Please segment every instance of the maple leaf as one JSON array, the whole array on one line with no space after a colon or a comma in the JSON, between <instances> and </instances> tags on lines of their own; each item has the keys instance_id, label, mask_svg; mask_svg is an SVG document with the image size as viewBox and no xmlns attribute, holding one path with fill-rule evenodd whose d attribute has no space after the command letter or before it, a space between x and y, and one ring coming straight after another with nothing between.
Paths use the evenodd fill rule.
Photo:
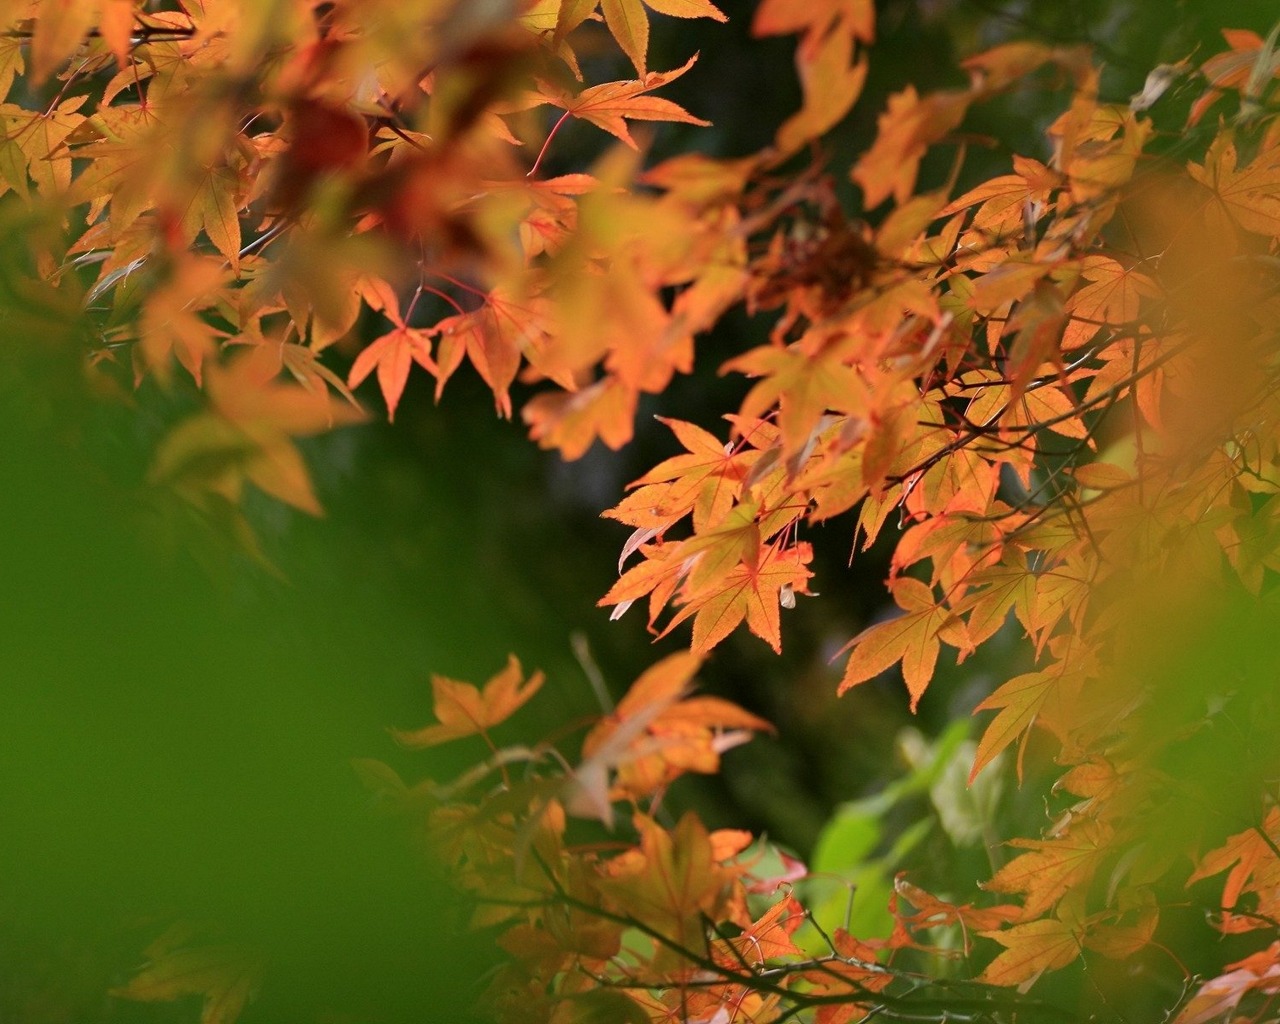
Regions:
<instances>
[{"instance_id":1,"label":"maple leaf","mask_svg":"<svg viewBox=\"0 0 1280 1024\"><path fill-rule=\"evenodd\" d=\"M760 454L758 450L720 443L713 435L691 423L659 416L658 420L670 429L688 452L665 460L628 486L639 489L603 515L644 529L663 528L691 512L694 531L700 533L722 520L740 494L743 482ZM624 548L622 562L630 552Z\"/></svg>"},{"instance_id":2,"label":"maple leaf","mask_svg":"<svg viewBox=\"0 0 1280 1024\"><path fill-rule=\"evenodd\" d=\"M598 381L573 392L549 392L538 395L525 404L521 411L521 418L530 427L530 437L542 447L558 449L565 461L572 461L584 455L598 437L609 448L618 450L632 438L634 415L638 397L637 391L611 374Z\"/></svg>"},{"instance_id":3,"label":"maple leaf","mask_svg":"<svg viewBox=\"0 0 1280 1024\"><path fill-rule=\"evenodd\" d=\"M113 996L145 1002L168 1001L194 995L203 997L200 1024L234 1024L260 985L264 964L262 958L251 951L230 945L189 945L193 930L181 923L169 929L144 951L148 962L123 985L112 990Z\"/></svg>"},{"instance_id":4,"label":"maple leaf","mask_svg":"<svg viewBox=\"0 0 1280 1024\"><path fill-rule=\"evenodd\" d=\"M1008 680L977 705L974 712L999 709L999 713L988 725L977 748L969 777L970 784L987 764L1018 737L1026 735L1048 697L1050 689L1061 677L1063 666L1059 662L1049 669L1020 675ZM1020 748L1018 762L1018 777L1022 776L1022 757Z\"/></svg>"},{"instance_id":5,"label":"maple leaf","mask_svg":"<svg viewBox=\"0 0 1280 1024\"><path fill-rule=\"evenodd\" d=\"M803 90L804 102L801 109L780 126L776 134L776 144L780 154L789 154L828 131L846 115L856 101L864 86L869 66L865 60L853 61L853 35L848 32L829 32L808 59L799 59L804 50L798 52L798 69Z\"/></svg>"},{"instance_id":6,"label":"maple leaf","mask_svg":"<svg viewBox=\"0 0 1280 1024\"><path fill-rule=\"evenodd\" d=\"M892 584L893 597L905 614L869 627L848 643L843 650L851 651L845 672L838 689L838 694L874 677L901 660L913 712L929 683L940 648L940 638L963 649L968 645L963 625L951 610L935 601L931 587L910 577L901 577Z\"/></svg>"},{"instance_id":7,"label":"maple leaf","mask_svg":"<svg viewBox=\"0 0 1280 1024\"><path fill-rule=\"evenodd\" d=\"M433 707L438 723L414 730L392 730L392 735L402 744L416 748L429 747L458 738L484 733L504 721L535 694L542 685L544 678L542 672L535 672L526 679L518 660L512 654L504 669L489 679L481 690L471 684L436 675L432 676Z\"/></svg>"},{"instance_id":8,"label":"maple leaf","mask_svg":"<svg viewBox=\"0 0 1280 1024\"><path fill-rule=\"evenodd\" d=\"M612 134L634 150L640 149L627 126L627 120L680 122L708 127L710 122L696 117L674 102L647 94L678 78L688 71L698 59L696 54L682 66L667 72L648 72L639 80L608 83L586 88L575 96L544 86L544 90L537 94L536 102L552 104L565 110L568 114L587 121Z\"/></svg>"},{"instance_id":9,"label":"maple leaf","mask_svg":"<svg viewBox=\"0 0 1280 1024\"><path fill-rule=\"evenodd\" d=\"M598 606L616 605L610 619L619 618L634 602L646 594L650 595L650 628L672 596L678 583L689 571L681 552L682 543L648 545L641 543L636 547L645 560L625 572L598 602Z\"/></svg>"},{"instance_id":10,"label":"maple leaf","mask_svg":"<svg viewBox=\"0 0 1280 1024\"><path fill-rule=\"evenodd\" d=\"M686 696L703 658L687 651L667 657L647 670L636 680L613 711L593 727L584 740L582 752L583 764L575 772L575 785L566 803L572 813L588 813L610 823L609 802L625 798L637 799L652 795L686 772L712 773L718 770L720 753L748 739L753 731L773 731L768 722L723 699L708 696L690 697ZM607 780L610 772L617 774L612 786Z\"/></svg>"},{"instance_id":11,"label":"maple leaf","mask_svg":"<svg viewBox=\"0 0 1280 1024\"><path fill-rule=\"evenodd\" d=\"M73 170L73 152L67 143L72 134L84 124L86 118L78 112L88 99L87 95L68 98L49 108L30 111L11 104L0 105L0 115L3 119L4 141L0 166L7 181L24 198L29 196L28 177L35 183L38 193L49 199L64 195L71 185Z\"/></svg>"},{"instance_id":12,"label":"maple leaf","mask_svg":"<svg viewBox=\"0 0 1280 1024\"><path fill-rule=\"evenodd\" d=\"M1280 234L1280 151L1273 149L1265 150L1244 167L1238 166L1239 154L1231 133L1223 132L1218 135L1210 147L1203 166L1189 164L1187 169L1192 178L1214 193L1216 200L1214 207L1221 218L1246 230L1273 237Z\"/></svg>"},{"instance_id":13,"label":"maple leaf","mask_svg":"<svg viewBox=\"0 0 1280 1024\"><path fill-rule=\"evenodd\" d=\"M216 351L217 341L226 334L212 325L202 311L213 304L226 280L225 272L219 262L209 259L190 258L178 262L169 280L151 295L143 310L138 350L142 361L163 385L171 380L171 356L176 356L180 364L192 375L197 385L202 383L204 362Z\"/></svg>"},{"instance_id":14,"label":"maple leaf","mask_svg":"<svg viewBox=\"0 0 1280 1024\"><path fill-rule=\"evenodd\" d=\"M411 364L415 363L436 375L438 370L430 355L430 330L409 327L400 322L389 332L371 342L354 361L348 379L348 386L355 389L376 367L379 385L387 405L389 421L394 421L395 412L407 381Z\"/></svg>"},{"instance_id":15,"label":"maple leaf","mask_svg":"<svg viewBox=\"0 0 1280 1024\"><path fill-rule=\"evenodd\" d=\"M969 946L969 930L981 933L996 930L1021 918L1025 912L1021 907L1006 905L976 908L969 904L957 905L938 898L909 882L900 873L894 880L894 894L916 907L915 914L908 914L900 909L896 914L903 925L915 930L958 924L963 929L966 954Z\"/></svg>"},{"instance_id":16,"label":"maple leaf","mask_svg":"<svg viewBox=\"0 0 1280 1024\"><path fill-rule=\"evenodd\" d=\"M1264 926L1265 922L1245 914L1238 916L1232 914L1244 893L1263 890L1280 891L1280 862L1274 854L1274 837L1280 836L1280 809L1272 806L1260 827L1247 829L1232 835L1220 846L1203 855L1185 884L1189 887L1199 880L1227 871L1220 904L1225 910L1221 927L1224 932L1241 931Z\"/></svg>"},{"instance_id":17,"label":"maple leaf","mask_svg":"<svg viewBox=\"0 0 1280 1024\"><path fill-rule=\"evenodd\" d=\"M648 17L641 0L600 0L600 6L607 26L618 44L631 60L640 76L645 75L649 36Z\"/></svg>"},{"instance_id":18,"label":"maple leaf","mask_svg":"<svg viewBox=\"0 0 1280 1024\"><path fill-rule=\"evenodd\" d=\"M100 14L101 0L46 0L39 7L31 39L31 77L35 84L40 85L81 45L89 31L96 23Z\"/></svg>"},{"instance_id":19,"label":"maple leaf","mask_svg":"<svg viewBox=\"0 0 1280 1024\"><path fill-rule=\"evenodd\" d=\"M720 964L736 967L744 963L759 965L776 958L801 955L801 951L790 938L807 918L804 908L793 896L787 895L746 928L741 935L728 939L717 940L712 946L712 957Z\"/></svg>"},{"instance_id":20,"label":"maple leaf","mask_svg":"<svg viewBox=\"0 0 1280 1024\"><path fill-rule=\"evenodd\" d=\"M801 543L787 548L777 544L762 546L752 553L750 560L741 562L701 588L684 595L685 604L664 630L662 636L691 616L693 620L692 650L703 652L708 651L722 640L745 619L751 632L765 641L777 652L781 651L780 608L793 602L796 594L807 593L807 580L813 576L806 564L813 558L810 544Z\"/></svg>"},{"instance_id":21,"label":"maple leaf","mask_svg":"<svg viewBox=\"0 0 1280 1024\"><path fill-rule=\"evenodd\" d=\"M863 188L865 206L870 210L892 195L899 204L906 202L914 187L920 161L929 146L943 138L961 123L972 99L971 94L957 91L934 93L921 99L913 86L890 96L887 110L878 118L876 139L871 149L858 160L851 173L853 180Z\"/></svg>"},{"instance_id":22,"label":"maple leaf","mask_svg":"<svg viewBox=\"0 0 1280 1024\"><path fill-rule=\"evenodd\" d=\"M751 30L757 36L805 32L805 37L801 44L799 59L808 60L821 47L823 40L832 35L845 35L866 43L874 42L875 12L873 0L835 0L831 2L815 3L810 0L764 0L756 7Z\"/></svg>"},{"instance_id":23,"label":"maple leaf","mask_svg":"<svg viewBox=\"0 0 1280 1024\"><path fill-rule=\"evenodd\" d=\"M786 347L772 345L760 346L724 364L720 372L736 371L759 379L743 401L741 415L748 418L758 417L776 404L785 454L789 455L802 448L828 410L856 415L864 409L867 400L865 384L856 369L845 364L838 337L829 340L816 331L803 342Z\"/></svg>"},{"instance_id":24,"label":"maple leaf","mask_svg":"<svg viewBox=\"0 0 1280 1024\"><path fill-rule=\"evenodd\" d=\"M1063 921L1055 919L1044 919L1017 925L1002 930L980 933L1008 947L987 966L978 979L987 984L1005 986L1018 986L1033 980L1046 971L1059 969L1073 962L1081 953L1081 940L1075 928Z\"/></svg>"},{"instance_id":25,"label":"maple leaf","mask_svg":"<svg viewBox=\"0 0 1280 1024\"><path fill-rule=\"evenodd\" d=\"M816 990L826 996L844 996L844 999L831 1005L821 1006L815 1019L818 1024L843 1024L854 1019L861 1009L856 1001L882 991L892 983L894 977L878 960L879 952L875 945L857 938L844 928L837 928L832 936L832 944L839 958L822 965L822 970L806 971L804 977Z\"/></svg>"},{"instance_id":26,"label":"maple leaf","mask_svg":"<svg viewBox=\"0 0 1280 1024\"><path fill-rule=\"evenodd\" d=\"M1225 966L1223 974L1204 983L1182 1008L1172 1024L1208 1024L1212 1021L1232 1019L1228 1016L1250 991L1259 991L1273 997L1280 988L1280 942L1273 942L1267 949Z\"/></svg>"},{"instance_id":27,"label":"maple leaf","mask_svg":"<svg viewBox=\"0 0 1280 1024\"><path fill-rule=\"evenodd\" d=\"M1124 325L1138 319L1142 299L1159 297L1160 292L1156 282L1133 267L1127 268L1110 257L1090 256L1082 260L1080 266L1082 277L1086 283L1071 295L1064 308L1072 317L1062 340L1063 350L1077 348L1090 340L1106 325Z\"/></svg>"},{"instance_id":28,"label":"maple leaf","mask_svg":"<svg viewBox=\"0 0 1280 1024\"><path fill-rule=\"evenodd\" d=\"M639 849L605 863L605 875L596 883L622 913L639 921L685 949L697 950L704 946L704 918L719 921L733 905L739 871L719 865L713 857L709 834L695 814L687 811L670 833L642 814L637 816L636 825L642 839Z\"/></svg>"},{"instance_id":29,"label":"maple leaf","mask_svg":"<svg viewBox=\"0 0 1280 1024\"><path fill-rule=\"evenodd\" d=\"M1276 77L1280 72L1274 61L1274 41L1266 41L1254 31L1224 28L1221 33L1231 49L1226 52L1214 54L1202 64L1200 70L1208 86L1191 107L1187 120L1188 127L1197 124L1207 109L1228 90L1244 88L1246 102L1251 101L1256 104L1257 96L1267 76Z\"/></svg>"},{"instance_id":30,"label":"maple leaf","mask_svg":"<svg viewBox=\"0 0 1280 1024\"><path fill-rule=\"evenodd\" d=\"M1035 917L1047 910L1070 892L1087 884L1102 859L1107 856L1113 831L1109 825L1086 820L1076 825L1065 835L1044 840L1015 839L1012 845L1033 851L1018 856L1006 863L984 887L990 891L1024 894L1024 909L1027 917Z\"/></svg>"},{"instance_id":31,"label":"maple leaf","mask_svg":"<svg viewBox=\"0 0 1280 1024\"><path fill-rule=\"evenodd\" d=\"M708 0L642 0L597 0L606 24L618 45L631 60L640 76L645 74L649 37L649 21L645 6L660 13L681 18L709 18L722 22L727 20L725 15ZM590 11L596 4L580 3L580 11ZM569 21L585 19L585 12L571 15Z\"/></svg>"},{"instance_id":32,"label":"maple leaf","mask_svg":"<svg viewBox=\"0 0 1280 1024\"><path fill-rule=\"evenodd\" d=\"M214 364L206 370L210 410L183 420L162 442L152 464L150 479L179 487L199 505L204 494L218 494L233 502L238 501L243 481L251 482L263 491L316 516L322 513L302 457L290 438L316 433L363 419L363 413L352 404L333 401L325 390L278 381L285 357L281 346L268 344L247 345L225 366Z\"/></svg>"}]
</instances>

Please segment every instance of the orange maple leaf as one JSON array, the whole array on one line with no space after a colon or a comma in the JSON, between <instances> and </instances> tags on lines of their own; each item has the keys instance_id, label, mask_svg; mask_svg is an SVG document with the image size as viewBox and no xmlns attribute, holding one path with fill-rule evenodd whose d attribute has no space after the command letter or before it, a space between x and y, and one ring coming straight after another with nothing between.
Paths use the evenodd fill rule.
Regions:
<instances>
[{"instance_id":1,"label":"orange maple leaf","mask_svg":"<svg viewBox=\"0 0 1280 1024\"><path fill-rule=\"evenodd\" d=\"M684 815L670 833L645 816L637 814L636 825L641 837L641 846L605 864L606 876L597 883L622 912L674 942L679 948L698 949L704 945L705 919L721 920L735 908L739 870L716 863L708 831L692 811Z\"/></svg>"},{"instance_id":2,"label":"orange maple leaf","mask_svg":"<svg viewBox=\"0 0 1280 1024\"><path fill-rule=\"evenodd\" d=\"M760 965L771 959L801 955L801 951L794 943L791 937L807 917L805 910L793 896L787 895L735 938L717 940L712 947L712 956L718 963L735 967L744 964Z\"/></svg>"},{"instance_id":3,"label":"orange maple leaf","mask_svg":"<svg viewBox=\"0 0 1280 1024\"><path fill-rule=\"evenodd\" d=\"M715 773L722 752L748 739L753 731L772 731L771 724L728 701L710 696L686 697L702 656L684 651L668 657L645 671L633 684L614 711L592 728L583 742L583 765L575 773L577 799L570 800L570 810L608 820L606 802L627 797L634 799L650 796L686 772ZM613 785L608 787L607 778L610 771L617 773Z\"/></svg>"},{"instance_id":4,"label":"orange maple leaf","mask_svg":"<svg viewBox=\"0 0 1280 1024\"><path fill-rule=\"evenodd\" d=\"M871 149L859 159L852 172L852 179L863 188L865 206L870 210L892 194L898 203L904 203L914 189L920 161L930 145L940 140L960 124L973 97L969 92L953 91L938 92L921 98L911 85L890 97L887 111L879 116L877 138Z\"/></svg>"},{"instance_id":5,"label":"orange maple leaf","mask_svg":"<svg viewBox=\"0 0 1280 1024\"><path fill-rule=\"evenodd\" d=\"M1081 940L1076 929L1066 922L1054 918L1032 921L1002 930L980 933L1008 947L989 964L978 980L986 984L1004 986L1015 986L1033 980L1047 970L1055 970L1070 964L1081 954Z\"/></svg>"},{"instance_id":6,"label":"orange maple leaf","mask_svg":"<svg viewBox=\"0 0 1280 1024\"><path fill-rule=\"evenodd\" d=\"M1005 864L984 887L991 891L1023 894L1026 916L1033 917L1043 913L1069 893L1087 884L1101 861L1108 855L1113 830L1104 824L1084 820L1065 835L1043 840L1015 839L1010 844L1032 851L1020 855Z\"/></svg>"},{"instance_id":7,"label":"orange maple leaf","mask_svg":"<svg viewBox=\"0 0 1280 1024\"><path fill-rule=\"evenodd\" d=\"M637 490L604 515L647 531L662 529L691 512L694 531L701 531L722 519L740 494L743 481L761 453L756 449L723 444L715 436L695 425L681 420L657 417L659 421L670 428L687 451L665 460L628 486ZM623 559L631 552L624 548Z\"/></svg>"},{"instance_id":8,"label":"orange maple leaf","mask_svg":"<svg viewBox=\"0 0 1280 1024\"><path fill-rule=\"evenodd\" d=\"M837 692L843 693L850 688L874 677L901 660L904 678L911 696L911 708L913 712L931 679L940 648L940 639L963 649L968 646L967 636L962 623L951 610L935 601L932 590L928 585L909 577L901 577L892 586L894 599L905 614L869 627L848 643L844 649L852 652Z\"/></svg>"},{"instance_id":9,"label":"orange maple leaf","mask_svg":"<svg viewBox=\"0 0 1280 1024\"><path fill-rule=\"evenodd\" d=\"M503 670L489 679L481 690L470 684L438 676L432 676L433 704L438 723L415 730L392 730L392 734L401 744L417 748L433 746L454 739L483 733L504 721L535 694L544 681L543 673L535 672L526 680L519 662L512 654Z\"/></svg>"},{"instance_id":10,"label":"orange maple leaf","mask_svg":"<svg viewBox=\"0 0 1280 1024\"><path fill-rule=\"evenodd\" d=\"M573 96L547 85L534 98L535 104L549 103L565 110L567 114L588 121L615 136L633 149L640 149L627 127L627 120L682 122L707 127L711 122L696 117L674 102L647 94L683 75L697 60L696 54L681 67L667 72L650 72L637 80L606 83L588 88Z\"/></svg>"},{"instance_id":11,"label":"orange maple leaf","mask_svg":"<svg viewBox=\"0 0 1280 1024\"><path fill-rule=\"evenodd\" d=\"M690 617L694 617L692 647L695 651L708 652L745 619L751 632L765 641L777 652L781 651L780 608L793 604L795 594L807 593L807 581L813 574L806 566L812 557L812 547L805 542L788 547L777 544L760 546L749 560L742 561L711 583L684 598L686 604L667 626L662 635Z\"/></svg>"},{"instance_id":12,"label":"orange maple leaf","mask_svg":"<svg viewBox=\"0 0 1280 1024\"><path fill-rule=\"evenodd\" d=\"M1280 149L1265 150L1244 166L1239 165L1239 154L1231 133L1224 132L1216 137L1207 154L1203 167L1190 163L1187 168L1191 177L1213 192L1216 200L1213 208L1220 218L1245 230L1273 237L1280 233L1280 206L1276 198L1280 188Z\"/></svg>"},{"instance_id":13,"label":"orange maple leaf","mask_svg":"<svg viewBox=\"0 0 1280 1024\"><path fill-rule=\"evenodd\" d=\"M977 748L969 778L970 783L1003 750L1020 736L1025 737L1047 699L1053 686L1061 681L1065 665L1058 661L1047 669L1020 675L1008 680L977 705L974 712L999 709L999 713L988 725ZM1020 748L1017 766L1019 780L1022 776L1022 752Z\"/></svg>"},{"instance_id":14,"label":"orange maple leaf","mask_svg":"<svg viewBox=\"0 0 1280 1024\"><path fill-rule=\"evenodd\" d=\"M433 374L438 374L438 369L430 354L430 330L414 328L398 323L392 330L371 342L354 361L348 379L348 387L355 388L376 368L379 385L388 409L388 421L394 421L394 415L406 384L411 364L415 362Z\"/></svg>"}]
</instances>

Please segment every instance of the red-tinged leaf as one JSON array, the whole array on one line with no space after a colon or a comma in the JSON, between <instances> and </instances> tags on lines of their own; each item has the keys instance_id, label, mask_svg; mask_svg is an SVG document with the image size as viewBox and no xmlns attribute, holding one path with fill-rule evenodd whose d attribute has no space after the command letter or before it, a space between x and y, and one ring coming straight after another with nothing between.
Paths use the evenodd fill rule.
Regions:
<instances>
[{"instance_id":1,"label":"red-tinged leaf","mask_svg":"<svg viewBox=\"0 0 1280 1024\"><path fill-rule=\"evenodd\" d=\"M641 0L600 0L600 7L607 26L620 47L632 62L640 76L645 76L649 34L648 17Z\"/></svg>"},{"instance_id":2,"label":"red-tinged leaf","mask_svg":"<svg viewBox=\"0 0 1280 1024\"><path fill-rule=\"evenodd\" d=\"M1013 926L1004 930L981 933L1007 947L984 971L978 980L986 984L1001 986L1017 986L1032 981L1046 971L1059 969L1073 962L1081 952L1080 940L1073 928L1065 922L1054 919L1046 919Z\"/></svg>"},{"instance_id":3,"label":"red-tinged leaf","mask_svg":"<svg viewBox=\"0 0 1280 1024\"><path fill-rule=\"evenodd\" d=\"M438 399L447 380L459 364L464 353L492 391L499 416L509 419L513 415L509 390L524 357L536 354L542 347L548 332L548 306L545 300L536 297L514 298L501 288L495 288L486 297L486 304L473 311L444 318L426 333L438 335L436 395Z\"/></svg>"},{"instance_id":4,"label":"red-tinged leaf","mask_svg":"<svg viewBox=\"0 0 1280 1024\"><path fill-rule=\"evenodd\" d=\"M821 969L805 972L804 978L816 991L828 996L844 997L831 1004L820 1007L815 1018L815 1024L844 1024L865 1018L865 1004L857 1001L889 987L895 976L878 962L879 950L876 946L856 938L843 928L839 928L833 933L832 942L839 957L823 964Z\"/></svg>"},{"instance_id":5,"label":"red-tinged leaf","mask_svg":"<svg viewBox=\"0 0 1280 1024\"><path fill-rule=\"evenodd\" d=\"M415 730L393 730L392 734L402 744L412 747L428 747L454 739L483 733L504 721L535 694L545 679L540 671L525 679L520 663L514 656L510 656L506 667L487 682L481 690L470 684L438 676L432 676L433 706L438 723Z\"/></svg>"},{"instance_id":6,"label":"red-tinged leaf","mask_svg":"<svg viewBox=\"0 0 1280 1024\"><path fill-rule=\"evenodd\" d=\"M916 908L916 913L908 915L899 912L903 921L913 929L921 929L958 924L966 930L965 941L968 945L968 931L979 932L998 929L1023 917L1023 909L1013 905L1004 905L982 908L976 908L969 904L957 905L938 898L907 881L901 874L894 879L894 892Z\"/></svg>"},{"instance_id":7,"label":"red-tinged leaf","mask_svg":"<svg viewBox=\"0 0 1280 1024\"><path fill-rule=\"evenodd\" d=\"M574 116L592 123L618 138L633 149L639 148L627 127L626 120L667 121L706 126L711 122L693 116L674 102L646 94L684 75L697 59L696 54L681 67L668 72L649 72L640 80L609 83L587 88L574 98L562 93L542 93L542 100L563 108Z\"/></svg>"},{"instance_id":8,"label":"red-tinged leaf","mask_svg":"<svg viewBox=\"0 0 1280 1024\"><path fill-rule=\"evenodd\" d=\"M1234 908L1255 874L1265 866L1274 866L1276 860L1272 844L1280 837L1280 809L1272 807L1260 828L1250 828L1229 837L1225 843L1204 855L1186 881L1187 886L1230 869L1224 884L1221 905L1229 910Z\"/></svg>"},{"instance_id":9,"label":"red-tinged leaf","mask_svg":"<svg viewBox=\"0 0 1280 1024\"><path fill-rule=\"evenodd\" d=\"M930 681L940 648L939 636L945 633L953 640L962 638L962 626L951 611L935 602L930 588L916 579L904 577L895 581L893 588L895 599L906 614L870 627L849 642L843 650L851 650L848 663L837 692L841 694L854 686L873 678L901 661L903 674L911 697L911 708L913 712Z\"/></svg>"},{"instance_id":10,"label":"red-tinged leaf","mask_svg":"<svg viewBox=\"0 0 1280 1024\"><path fill-rule=\"evenodd\" d=\"M388 409L388 421L394 421L395 412L406 384L411 364L415 362L429 372L436 373L437 368L430 354L430 333L422 329L399 326L370 343L359 355L353 364L348 379L348 387L355 388L376 368L379 385Z\"/></svg>"},{"instance_id":11,"label":"red-tinged leaf","mask_svg":"<svg viewBox=\"0 0 1280 1024\"><path fill-rule=\"evenodd\" d=\"M793 942L791 936L807 918L804 909L794 897L787 895L735 938L718 940L712 947L712 957L719 963L736 967L742 964L761 965L768 961L783 957L799 957L803 953Z\"/></svg>"}]
</instances>

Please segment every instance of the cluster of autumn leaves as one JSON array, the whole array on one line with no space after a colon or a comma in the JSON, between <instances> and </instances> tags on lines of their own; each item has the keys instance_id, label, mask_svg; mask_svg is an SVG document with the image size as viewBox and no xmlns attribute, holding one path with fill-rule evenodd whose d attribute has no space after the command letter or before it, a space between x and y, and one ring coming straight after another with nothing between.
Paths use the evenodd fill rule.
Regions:
<instances>
[{"instance_id":1,"label":"cluster of autumn leaves","mask_svg":"<svg viewBox=\"0 0 1280 1024\"><path fill-rule=\"evenodd\" d=\"M1259 792L1248 821L1208 819L1183 840L1165 807L1189 801L1167 758L1227 714L1271 719L1265 692L1225 683L1176 701L1137 660L1136 609L1158 592L1171 620L1198 618L1197 594L1262 594L1277 563L1276 245L1280 238L1280 120L1275 118L1276 40L1232 31L1227 52L1160 72L1131 104L1103 103L1089 53L1032 42L1008 44L963 62L969 86L922 95L909 86L890 97L874 143L849 171L876 226L843 211L827 174L799 156L842 119L860 95L875 27L872 0L761 0L751 18L755 35L795 34L803 103L764 151L729 160L688 153L643 169L635 122L705 123L656 91L693 68L648 69L648 16L725 18L709 0L550 0L481 5L439 0L209 0L151 13L129 1L1 3L0 84L7 92L0 186L61 226L32 238L34 270L82 299L93 365L204 392L205 410L175 426L156 453L151 477L207 511L234 509L247 483L310 513L320 510L294 439L363 417L352 389L375 377L390 417L418 371L440 388L467 361L510 417L515 383L544 385L519 411L535 440L569 457L629 441L638 401L693 367L695 338L735 305L776 316L770 339L721 368L755 381L723 438L684 420L665 420L683 450L647 472L608 515L631 528L607 603L617 616L642 601L655 634L692 622L692 651L652 668L568 759L548 744L498 749L458 781L408 786L373 764L361 773L416 818L484 906L512 960L490 995L511 1019L568 1020L592 1008L617 1020L762 1021L808 1006L819 1024L839 1024L875 1009L932 1013L918 980L892 967L897 951L938 947L938 927L992 939L981 985L1022 987L1085 956L1129 957L1154 942L1168 888L1226 874L1219 927L1271 938L1280 915L1280 839L1266 754L1239 774ZM728 701L688 695L699 658L742 624L779 650L782 613L809 592L811 552L804 527L845 516L869 546L892 520L900 528L889 587L900 614L849 639L842 692L899 665L915 707L946 644L964 658L1014 620L1030 640L1035 665L991 693L973 774L1033 735L1049 737L1060 769L1058 812L985 883L1000 906L944 902L901 880L893 936L797 935L806 914L787 889L800 870L767 871L748 835L660 822L661 795L684 772L715 772L721 752L769 726ZM964 153L953 137L970 107L1030 82L1063 93L1041 157L1014 156L1011 171L953 197ZM400 738L415 746L490 733L538 689L513 662L482 689L437 678L434 724ZM1279 988L1280 945L1271 944L1204 985L1175 1019L1200 1024ZM572 118L618 139L592 167L547 176L560 130ZM636 71L633 80L586 82L578 53L609 36ZM573 816L619 827L625 805L636 840L607 852L574 842ZM940 142L957 151L952 183L919 191L920 159ZM1177 146L1162 139L1149 112L1191 97ZM230 1021L248 996L241 971L231 1000L209 970L213 1020ZM980 1013L1000 1000L977 987L951 997ZM127 994L159 997L143 972ZM366 345L357 324L382 324Z\"/></svg>"}]
</instances>

